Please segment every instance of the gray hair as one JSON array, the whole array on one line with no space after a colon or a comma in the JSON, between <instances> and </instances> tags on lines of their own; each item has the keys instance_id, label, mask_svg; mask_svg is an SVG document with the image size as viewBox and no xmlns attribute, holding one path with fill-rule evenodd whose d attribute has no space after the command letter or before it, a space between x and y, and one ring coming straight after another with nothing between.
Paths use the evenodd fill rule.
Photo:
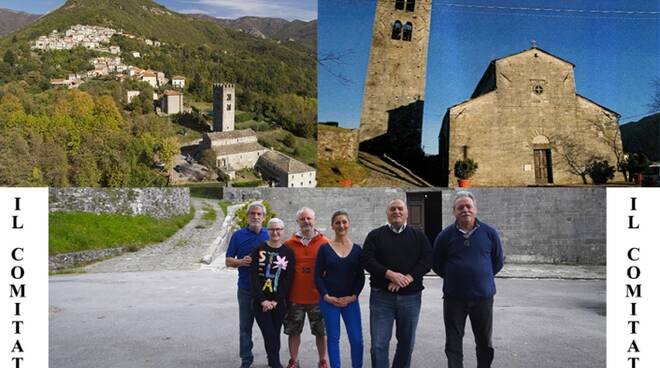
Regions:
<instances>
[{"instance_id":1,"label":"gray hair","mask_svg":"<svg viewBox=\"0 0 660 368\"><path fill-rule=\"evenodd\" d=\"M275 224L279 225L284 228L285 227L284 222L280 219L276 217L274 217L270 219L267 224L267 228L271 228L271 224Z\"/></svg>"},{"instance_id":2,"label":"gray hair","mask_svg":"<svg viewBox=\"0 0 660 368\"><path fill-rule=\"evenodd\" d=\"M453 203L453 208L455 208L455 204L458 199L463 198L470 198L475 206L476 206L476 201L475 197L471 192L462 190L455 193L455 195Z\"/></svg>"},{"instance_id":3,"label":"gray hair","mask_svg":"<svg viewBox=\"0 0 660 368\"><path fill-rule=\"evenodd\" d=\"M265 206L260 202L256 201L249 203L248 207L246 211L248 213L253 209L258 207L259 208L262 210L264 216L266 216L267 212Z\"/></svg>"},{"instance_id":4,"label":"gray hair","mask_svg":"<svg viewBox=\"0 0 660 368\"><path fill-rule=\"evenodd\" d=\"M304 211L308 211L311 212L312 215L315 219L315 211L312 209L308 207L301 207L296 213L296 218L297 220Z\"/></svg>"}]
</instances>

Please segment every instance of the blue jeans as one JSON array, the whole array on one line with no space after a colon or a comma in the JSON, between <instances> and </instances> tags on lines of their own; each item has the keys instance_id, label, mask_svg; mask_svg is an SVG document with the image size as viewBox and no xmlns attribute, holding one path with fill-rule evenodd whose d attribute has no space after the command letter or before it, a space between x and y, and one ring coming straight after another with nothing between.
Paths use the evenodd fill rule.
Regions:
<instances>
[{"instance_id":1,"label":"blue jeans","mask_svg":"<svg viewBox=\"0 0 660 368\"><path fill-rule=\"evenodd\" d=\"M242 364L247 366L251 365L254 359L252 352L253 345L252 338L252 334L253 324L255 319L253 309L252 295L250 290L238 288L237 291L237 296L239 307L239 329L240 333L239 346L239 353Z\"/></svg>"},{"instance_id":2,"label":"blue jeans","mask_svg":"<svg viewBox=\"0 0 660 368\"><path fill-rule=\"evenodd\" d=\"M349 340L350 345L352 368L362 368L363 364L363 340L359 302L357 300L342 308L337 307L327 302L321 298L320 303L320 307L323 317L326 329L328 354L331 368L337 368L341 367L340 349L339 345L340 335L340 316L343 318Z\"/></svg>"},{"instance_id":3,"label":"blue jeans","mask_svg":"<svg viewBox=\"0 0 660 368\"><path fill-rule=\"evenodd\" d=\"M410 368L415 339L415 334L421 307L421 292L404 295L400 295L377 289L372 288L370 298L370 322L371 344L371 359L373 368L389 368L389 345L392 335L393 322L396 322L396 333L397 343L392 368Z\"/></svg>"}]
</instances>

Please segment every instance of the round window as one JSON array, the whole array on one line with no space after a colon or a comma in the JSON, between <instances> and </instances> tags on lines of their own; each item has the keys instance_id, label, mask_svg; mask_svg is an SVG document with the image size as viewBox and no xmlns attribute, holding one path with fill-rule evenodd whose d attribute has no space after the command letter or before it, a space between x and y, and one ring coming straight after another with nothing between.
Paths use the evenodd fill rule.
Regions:
<instances>
[{"instance_id":1,"label":"round window","mask_svg":"<svg viewBox=\"0 0 660 368\"><path fill-rule=\"evenodd\" d=\"M535 93L539 95L543 93L544 91L544 89L542 85L535 85L533 88L534 93Z\"/></svg>"}]
</instances>

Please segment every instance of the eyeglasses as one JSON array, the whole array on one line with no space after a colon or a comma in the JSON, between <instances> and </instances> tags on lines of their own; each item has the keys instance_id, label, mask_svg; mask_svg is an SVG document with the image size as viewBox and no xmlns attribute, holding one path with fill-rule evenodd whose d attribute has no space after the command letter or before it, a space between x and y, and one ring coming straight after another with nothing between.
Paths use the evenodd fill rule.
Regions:
<instances>
[{"instance_id":1,"label":"eyeglasses","mask_svg":"<svg viewBox=\"0 0 660 368\"><path fill-rule=\"evenodd\" d=\"M271 231L277 231L279 232L285 230L282 228L270 228L266 230Z\"/></svg>"}]
</instances>

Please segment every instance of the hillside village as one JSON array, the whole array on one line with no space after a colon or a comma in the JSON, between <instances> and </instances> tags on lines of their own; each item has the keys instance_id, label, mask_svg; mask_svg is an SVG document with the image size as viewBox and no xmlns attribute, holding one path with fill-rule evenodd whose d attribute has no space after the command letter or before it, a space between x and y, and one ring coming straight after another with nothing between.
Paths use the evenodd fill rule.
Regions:
<instances>
[{"instance_id":1,"label":"hillside village","mask_svg":"<svg viewBox=\"0 0 660 368\"><path fill-rule=\"evenodd\" d=\"M243 169L249 169L270 186L299 187L316 187L316 169L273 149L264 147L258 143L257 134L251 129L234 130L235 122L236 99L235 86L227 83L214 85L213 118L213 132L205 133L195 152L195 157L200 158L204 150L212 151L216 161L214 166L219 172L220 176L232 180L236 179L236 172ZM97 56L88 60L93 69L84 72L69 74L66 79L62 78L51 79L50 84L54 86L64 86L70 89L77 88L83 83L95 78L110 76L118 82L128 78L148 83L155 90L164 89L161 95L154 91L153 97L156 114L171 115L182 113L190 113L192 109L184 106L182 91L186 83L186 77L179 75L173 75L168 78L160 71L142 68L124 63L120 56ZM33 42L32 48L40 50L66 50L78 47L82 47L99 52L118 55L122 52L119 46L108 45L112 36L119 35L133 38L137 37L111 28L77 24L61 33L54 29L48 36L41 36ZM184 174L195 170L183 170L186 164L193 167L192 160L180 156L180 164L175 167L174 182L182 184L197 180L197 176ZM142 91L129 89L126 93L126 101L129 105ZM161 42L148 39L139 39L149 46L160 46ZM139 58L140 54L134 50L132 57Z\"/></svg>"},{"instance_id":2,"label":"hillside village","mask_svg":"<svg viewBox=\"0 0 660 368\"><path fill-rule=\"evenodd\" d=\"M77 24L63 32L53 31L47 36L41 36L33 42L32 48L40 50L67 50L77 47L82 47L99 52L117 55L121 53L120 47L115 45L108 45L112 36L119 35L140 40L147 45L156 47L161 46L161 42L142 38L113 29L105 27L83 25ZM83 83L96 77L110 76L119 81L129 77L145 82L155 89L160 88L165 88L170 81L163 72L125 64L119 56L100 56L89 59L89 63L93 66L93 69L83 72L68 74L66 78L52 78L49 83L54 86L65 86L69 88L77 88ZM161 96L154 92L153 100L160 100L159 111L167 115L179 113L185 111L183 107L183 94L173 90L165 90ZM171 87L181 89L185 88L185 76L171 76ZM127 91L126 101L131 104L132 98L139 96L140 91ZM140 58L140 52L135 51L131 53L134 58Z\"/></svg>"},{"instance_id":3,"label":"hillside village","mask_svg":"<svg viewBox=\"0 0 660 368\"><path fill-rule=\"evenodd\" d=\"M236 118L235 131L246 131L255 145L259 145L259 157L273 156L270 167L286 167L285 174L299 166L308 172L316 163L315 127L316 115L315 43L279 42L290 35L315 35L315 22L284 22L265 39L252 36L209 20L197 19L170 10L150 0L67 0L64 4L0 39L0 119L7 124L0 124L0 168L0 185L32 185L101 187L186 185L202 181L207 186L303 185L298 175L295 182L257 168L257 160L224 166L214 149L198 150L204 134L245 134L212 130L213 83L226 80L236 85L236 100L232 105ZM251 156L227 139L225 146L240 156ZM200 175L187 175L188 165L198 167ZM304 184L315 185L312 168ZM265 28L272 21L256 19ZM215 147L221 141L214 138Z\"/></svg>"}]
</instances>

